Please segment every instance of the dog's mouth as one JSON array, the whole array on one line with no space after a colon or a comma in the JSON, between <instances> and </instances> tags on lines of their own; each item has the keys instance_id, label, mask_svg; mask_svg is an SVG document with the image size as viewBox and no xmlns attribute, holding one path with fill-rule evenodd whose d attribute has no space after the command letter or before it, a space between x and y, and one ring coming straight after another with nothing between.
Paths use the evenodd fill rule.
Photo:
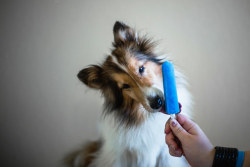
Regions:
<instances>
[{"instance_id":1,"label":"dog's mouth","mask_svg":"<svg viewBox=\"0 0 250 167\"><path fill-rule=\"evenodd\" d=\"M165 109L165 105L163 105L161 109L158 111L164 114L168 114L167 113ZM182 106L180 102L178 102L179 106L179 114L182 110Z\"/></svg>"},{"instance_id":2,"label":"dog's mouth","mask_svg":"<svg viewBox=\"0 0 250 167\"><path fill-rule=\"evenodd\" d=\"M147 103L148 105L147 106L151 108L149 110L152 112L160 112L165 114L169 113L166 110L165 104L165 100L163 92L160 89L154 88L152 89L150 90L152 91L148 91L150 95L150 96L147 97ZM182 108L182 106L180 102L178 102L179 106L179 112L181 112Z\"/></svg>"},{"instance_id":3,"label":"dog's mouth","mask_svg":"<svg viewBox=\"0 0 250 167\"><path fill-rule=\"evenodd\" d=\"M164 113L162 114L166 114L165 106L162 106L162 107L159 112Z\"/></svg>"}]
</instances>

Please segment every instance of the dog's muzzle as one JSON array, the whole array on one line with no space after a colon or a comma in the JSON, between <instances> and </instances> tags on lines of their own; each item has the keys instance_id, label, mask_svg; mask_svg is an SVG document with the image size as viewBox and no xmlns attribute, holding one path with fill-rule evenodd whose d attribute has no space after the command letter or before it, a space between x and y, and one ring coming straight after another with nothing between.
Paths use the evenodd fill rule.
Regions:
<instances>
[{"instance_id":1,"label":"dog's muzzle","mask_svg":"<svg viewBox=\"0 0 250 167\"><path fill-rule=\"evenodd\" d=\"M148 100L151 108L155 110L158 109L159 109L163 106L164 102L164 99L161 97L157 95L158 96L153 97L149 97Z\"/></svg>"}]
</instances>

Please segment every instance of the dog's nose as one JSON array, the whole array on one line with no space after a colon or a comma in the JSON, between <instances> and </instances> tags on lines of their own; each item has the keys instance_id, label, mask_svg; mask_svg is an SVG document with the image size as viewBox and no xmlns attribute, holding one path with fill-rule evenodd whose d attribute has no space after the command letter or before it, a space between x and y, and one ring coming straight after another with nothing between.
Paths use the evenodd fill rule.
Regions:
<instances>
[{"instance_id":1,"label":"dog's nose","mask_svg":"<svg viewBox=\"0 0 250 167\"><path fill-rule=\"evenodd\" d=\"M162 98L159 96L158 96L154 97L154 98L150 100L150 107L153 109L160 109L158 108L162 107L163 103Z\"/></svg>"}]
</instances>

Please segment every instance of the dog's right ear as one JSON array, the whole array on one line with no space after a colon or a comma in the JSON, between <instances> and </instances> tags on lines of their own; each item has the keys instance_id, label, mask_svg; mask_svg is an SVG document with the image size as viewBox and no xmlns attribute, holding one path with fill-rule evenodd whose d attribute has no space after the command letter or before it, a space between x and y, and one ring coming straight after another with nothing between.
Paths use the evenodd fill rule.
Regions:
<instances>
[{"instance_id":1,"label":"dog's right ear","mask_svg":"<svg viewBox=\"0 0 250 167\"><path fill-rule=\"evenodd\" d=\"M103 70L100 66L96 65L92 65L94 66L91 66L87 68L83 69L79 72L77 76L83 83L92 88L99 89L100 89L103 83L102 79L100 78L102 78L102 74Z\"/></svg>"}]
</instances>

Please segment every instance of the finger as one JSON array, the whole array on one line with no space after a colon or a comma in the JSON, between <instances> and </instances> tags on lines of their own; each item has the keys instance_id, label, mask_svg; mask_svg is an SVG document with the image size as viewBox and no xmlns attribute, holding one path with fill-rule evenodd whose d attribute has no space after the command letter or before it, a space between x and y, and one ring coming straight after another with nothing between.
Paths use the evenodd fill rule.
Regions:
<instances>
[{"instance_id":1,"label":"finger","mask_svg":"<svg viewBox=\"0 0 250 167\"><path fill-rule=\"evenodd\" d=\"M171 131L170 133L166 135L165 140L166 138L166 144L170 146L171 145L175 147L176 149L178 145L178 143L176 141L175 137Z\"/></svg>"},{"instance_id":2,"label":"finger","mask_svg":"<svg viewBox=\"0 0 250 167\"><path fill-rule=\"evenodd\" d=\"M169 124L170 122L170 118L169 118L165 125L165 133L167 134L171 132L171 129Z\"/></svg>"},{"instance_id":3,"label":"finger","mask_svg":"<svg viewBox=\"0 0 250 167\"><path fill-rule=\"evenodd\" d=\"M199 129L197 125L191 120L185 116L181 114L177 114L177 120L179 123L183 128L184 129L189 133L192 134L197 134L197 132Z\"/></svg>"},{"instance_id":4,"label":"finger","mask_svg":"<svg viewBox=\"0 0 250 167\"><path fill-rule=\"evenodd\" d=\"M169 151L170 155L177 157L181 157L183 154L183 153L182 149L178 148L180 149L171 149L170 147Z\"/></svg>"},{"instance_id":5,"label":"finger","mask_svg":"<svg viewBox=\"0 0 250 167\"><path fill-rule=\"evenodd\" d=\"M181 157L183 154L182 149L178 148L180 149L177 149L174 153L176 157Z\"/></svg>"},{"instance_id":6,"label":"finger","mask_svg":"<svg viewBox=\"0 0 250 167\"><path fill-rule=\"evenodd\" d=\"M172 131L171 134L170 132L167 136L166 134L165 140L166 138L166 142L169 148L169 151L174 154L178 155L180 154L179 152L183 153L181 152L183 152L180 144L176 141L179 141L175 139L177 138L173 135ZM176 152L177 150L177 154Z\"/></svg>"},{"instance_id":7,"label":"finger","mask_svg":"<svg viewBox=\"0 0 250 167\"><path fill-rule=\"evenodd\" d=\"M171 119L170 122L170 127L173 133L180 141L181 143L183 138L184 140L187 136L188 135L189 135L187 131L181 126L177 120L173 119Z\"/></svg>"},{"instance_id":8,"label":"finger","mask_svg":"<svg viewBox=\"0 0 250 167\"><path fill-rule=\"evenodd\" d=\"M169 149L169 153L171 156L175 156L175 152L173 150Z\"/></svg>"}]
</instances>

